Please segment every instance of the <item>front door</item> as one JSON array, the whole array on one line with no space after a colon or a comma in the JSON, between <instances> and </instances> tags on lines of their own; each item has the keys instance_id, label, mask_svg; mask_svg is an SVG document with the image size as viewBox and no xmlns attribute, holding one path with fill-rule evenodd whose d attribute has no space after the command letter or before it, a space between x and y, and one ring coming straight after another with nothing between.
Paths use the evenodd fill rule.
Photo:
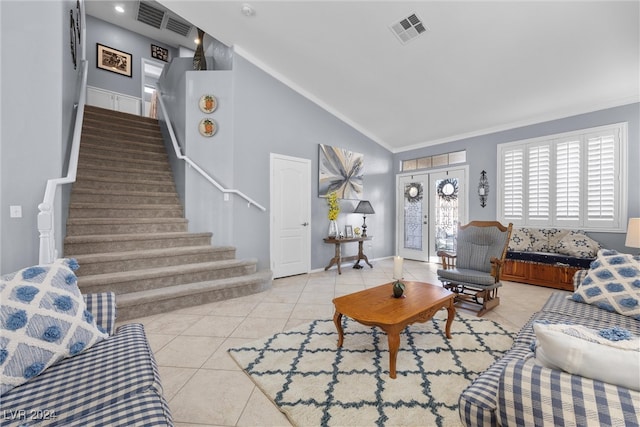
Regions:
<instances>
[{"instance_id":1,"label":"front door","mask_svg":"<svg viewBox=\"0 0 640 427\"><path fill-rule=\"evenodd\" d=\"M467 212L466 207L466 176L467 166L457 169L443 170L410 175L398 176L398 218L397 225L398 247L397 254L404 258L421 261L440 262L436 252L440 250L455 251L457 228L458 222L466 223Z\"/></svg>"},{"instance_id":2,"label":"front door","mask_svg":"<svg viewBox=\"0 0 640 427\"><path fill-rule=\"evenodd\" d=\"M466 196L466 190L465 169L453 169L440 172L434 172L429 175L430 200L429 214L431 219L429 236L430 262L439 262L440 260L437 256L437 252L441 250L452 252L456 251L457 228L459 222L466 223Z\"/></svg>"},{"instance_id":3,"label":"front door","mask_svg":"<svg viewBox=\"0 0 640 427\"><path fill-rule=\"evenodd\" d=\"M429 174L405 175L398 178L398 196L399 201L398 218L398 254L404 258L423 261L429 260L428 240L429 232L428 194Z\"/></svg>"},{"instance_id":4,"label":"front door","mask_svg":"<svg viewBox=\"0 0 640 427\"><path fill-rule=\"evenodd\" d=\"M310 250L311 170L311 163L309 159L303 159L275 154L271 154L271 216L270 220L271 228L270 238L271 266L275 278L299 274L308 273L310 269Z\"/></svg>"}]
</instances>

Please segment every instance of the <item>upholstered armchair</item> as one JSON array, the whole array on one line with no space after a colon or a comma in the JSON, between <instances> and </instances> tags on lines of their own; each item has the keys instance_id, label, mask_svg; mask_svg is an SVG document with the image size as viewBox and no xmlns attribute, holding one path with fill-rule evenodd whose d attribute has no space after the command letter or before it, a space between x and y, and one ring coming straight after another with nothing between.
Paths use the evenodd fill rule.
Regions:
<instances>
[{"instance_id":1,"label":"upholstered armchair","mask_svg":"<svg viewBox=\"0 0 640 427\"><path fill-rule=\"evenodd\" d=\"M437 270L437 275L443 286L456 294L456 304L463 307L474 309L479 317L499 304L498 289L501 285L500 279L500 270L504 261L512 229L511 223L506 227L497 221L473 221L466 225L459 225L458 229L456 253L440 251L436 254L442 258L442 268Z\"/></svg>"}]
</instances>

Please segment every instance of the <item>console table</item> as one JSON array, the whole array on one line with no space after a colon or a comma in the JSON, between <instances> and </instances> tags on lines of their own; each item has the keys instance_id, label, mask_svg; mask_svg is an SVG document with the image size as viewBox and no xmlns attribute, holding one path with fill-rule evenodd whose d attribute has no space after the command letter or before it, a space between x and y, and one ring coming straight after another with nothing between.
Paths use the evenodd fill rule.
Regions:
<instances>
[{"instance_id":1,"label":"console table","mask_svg":"<svg viewBox=\"0 0 640 427\"><path fill-rule=\"evenodd\" d=\"M367 256L363 252L363 242L367 240L371 240L373 236L366 236L368 237L344 238L323 238L324 242L326 243L335 245L335 256L331 259L329 264L325 267L325 271L335 264L337 264L338 272L341 275L341 263L344 261L357 260L353 268L360 268L359 264L360 260L364 260L366 264L373 268L372 264L368 260ZM358 242L358 256L341 257L341 245L345 243L350 243L353 242Z\"/></svg>"}]
</instances>

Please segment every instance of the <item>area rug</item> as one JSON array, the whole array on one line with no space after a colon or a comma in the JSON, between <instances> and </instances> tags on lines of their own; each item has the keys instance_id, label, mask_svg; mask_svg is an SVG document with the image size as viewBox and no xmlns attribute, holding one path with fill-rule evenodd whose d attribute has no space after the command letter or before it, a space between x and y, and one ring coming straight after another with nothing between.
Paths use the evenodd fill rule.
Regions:
<instances>
[{"instance_id":1,"label":"area rug","mask_svg":"<svg viewBox=\"0 0 640 427\"><path fill-rule=\"evenodd\" d=\"M342 348L336 347L338 336L332 320L319 320L228 350L231 356L265 394L296 426L461 426L458 411L458 396L473 380L511 347L516 332L492 321L457 313L451 329L452 340L445 337L446 311L440 311L429 322L411 325L403 331L397 359L397 379L389 378L389 359L387 335L379 329L365 326L343 317L344 343Z\"/></svg>"}]
</instances>

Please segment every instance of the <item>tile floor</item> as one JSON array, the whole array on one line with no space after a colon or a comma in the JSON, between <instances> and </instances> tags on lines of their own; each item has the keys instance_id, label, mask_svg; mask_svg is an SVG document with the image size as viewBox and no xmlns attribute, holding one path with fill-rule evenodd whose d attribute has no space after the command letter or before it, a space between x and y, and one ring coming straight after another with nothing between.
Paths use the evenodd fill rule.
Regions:
<instances>
[{"instance_id":1,"label":"tile floor","mask_svg":"<svg viewBox=\"0 0 640 427\"><path fill-rule=\"evenodd\" d=\"M279 332L309 321L322 318L330 319L333 315L332 298L392 281L393 259L384 259L374 262L374 268L353 269L345 263L339 276L336 269L274 280L271 290L258 294L189 308L133 320L125 323L143 323L159 366L166 399L169 403L176 426L290 426L289 422L240 369L226 352L228 348ZM508 325L517 330L528 320L531 314L539 309L554 290L536 286L505 282L500 291L501 304L483 317ZM405 260L404 275L406 280L416 280L437 284L436 271L438 265Z\"/></svg>"}]
</instances>

